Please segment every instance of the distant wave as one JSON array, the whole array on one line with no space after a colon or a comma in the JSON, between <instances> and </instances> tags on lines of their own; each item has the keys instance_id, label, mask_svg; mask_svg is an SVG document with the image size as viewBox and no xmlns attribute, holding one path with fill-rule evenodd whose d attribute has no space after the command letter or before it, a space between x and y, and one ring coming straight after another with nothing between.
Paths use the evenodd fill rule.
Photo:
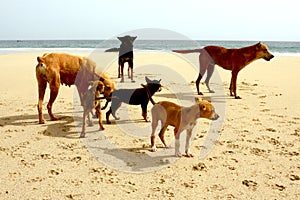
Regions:
<instances>
[{"instance_id":1,"label":"distant wave","mask_svg":"<svg viewBox=\"0 0 300 200\"><path fill-rule=\"evenodd\" d=\"M94 52L95 51L103 52L108 48L0 48L0 54L12 54L31 53L37 53L56 52L64 52L72 54L90 54ZM170 49L151 50L139 49L134 49L134 52L145 53L172 53ZM286 52L270 51L276 56L300 56L300 52Z\"/></svg>"}]
</instances>

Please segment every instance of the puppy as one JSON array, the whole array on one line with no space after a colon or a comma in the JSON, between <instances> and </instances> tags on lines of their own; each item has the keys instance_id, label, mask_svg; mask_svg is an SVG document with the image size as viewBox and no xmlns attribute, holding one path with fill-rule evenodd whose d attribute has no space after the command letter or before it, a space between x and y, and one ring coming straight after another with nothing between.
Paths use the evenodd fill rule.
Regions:
<instances>
[{"instance_id":1,"label":"puppy","mask_svg":"<svg viewBox=\"0 0 300 200\"><path fill-rule=\"evenodd\" d=\"M121 42L121 44L119 50L118 69L118 78L121 78L121 82L124 82L124 75L123 71L124 67L124 63L127 62L128 64L128 77L131 78L131 81L134 82L133 77L133 43L137 37L132 37L128 35L127 35L123 37L117 37Z\"/></svg>"},{"instance_id":2,"label":"puppy","mask_svg":"<svg viewBox=\"0 0 300 200\"><path fill-rule=\"evenodd\" d=\"M86 115L88 118L88 123L91 127L92 126L92 122L90 118L89 114L94 108L96 111L96 113L98 117L99 121L100 130L104 130L101 113L100 94L104 92L104 85L102 81L92 81L91 83L90 81L91 88L85 93L84 94L82 100L82 105L84 110L83 113L83 120L82 131L80 137L80 138L84 138L85 136L85 125Z\"/></svg>"},{"instance_id":3,"label":"puppy","mask_svg":"<svg viewBox=\"0 0 300 200\"><path fill-rule=\"evenodd\" d=\"M109 119L110 114L112 114L114 118L118 120L120 118L116 116L116 113L117 109L121 106L122 102L125 103L132 105L141 105L143 119L148 122L147 115L147 106L150 100L152 102L151 98L154 94L155 92L160 91L162 86L161 87L160 81L162 80L150 80L149 78L145 77L147 84L142 86L144 87L143 88L133 89L120 89L116 90L112 93L111 102L111 106L109 110L106 114L106 118L107 124L111 123Z\"/></svg>"},{"instance_id":4,"label":"puppy","mask_svg":"<svg viewBox=\"0 0 300 200\"><path fill-rule=\"evenodd\" d=\"M175 156L181 157L180 148L180 144L179 140L181 132L185 130L187 131L186 140L185 152L187 157L191 157L195 156L190 152L190 146L192 131L196 124L196 120L199 118L205 118L215 120L219 118L218 114L215 111L214 106L210 102L200 99L196 99L196 104L189 107L183 107L171 102L166 101L162 101L155 104L151 110L152 116L152 123L151 146L153 152L157 151L155 144L155 132L158 125L158 121L161 121L161 129L159 133L159 136L164 146L167 147L164 137L164 133L169 125L174 127L175 143Z\"/></svg>"}]
</instances>

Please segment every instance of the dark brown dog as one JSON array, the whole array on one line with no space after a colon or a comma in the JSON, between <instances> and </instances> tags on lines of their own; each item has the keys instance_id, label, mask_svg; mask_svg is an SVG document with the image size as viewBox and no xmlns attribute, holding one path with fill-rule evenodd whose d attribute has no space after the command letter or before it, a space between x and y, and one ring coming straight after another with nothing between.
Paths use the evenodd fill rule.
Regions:
<instances>
[{"instance_id":1,"label":"dark brown dog","mask_svg":"<svg viewBox=\"0 0 300 200\"><path fill-rule=\"evenodd\" d=\"M179 157L181 154L179 149L180 145L179 140L181 132L185 130L187 131L186 140L185 152L187 157L193 157L193 155L190 151L190 146L192 131L195 125L198 118L205 118L215 120L219 118L218 114L215 113L214 107L210 102L200 99L196 99L196 104L189 107L183 107L171 102L166 101L162 101L155 104L151 110L152 116L152 124L151 145L152 151L156 151L155 140L155 132L158 125L158 121L161 121L161 129L159 133L159 136L164 146L167 148L164 137L164 133L169 125L174 127L175 143L175 155Z\"/></svg>"},{"instance_id":2,"label":"dark brown dog","mask_svg":"<svg viewBox=\"0 0 300 200\"><path fill-rule=\"evenodd\" d=\"M128 35L127 36L121 37L116 37L122 42L119 49L118 72L118 78L121 78L121 82L124 82L124 73L123 73L125 61L126 62L128 63L128 77L131 78L131 81L134 82L133 77L133 43L137 37L132 37Z\"/></svg>"},{"instance_id":3,"label":"dark brown dog","mask_svg":"<svg viewBox=\"0 0 300 200\"><path fill-rule=\"evenodd\" d=\"M39 123L41 124L45 123L45 121L42 112L42 106L46 88L48 82L50 87L50 97L49 101L47 105L48 112L51 120L56 120L57 118L53 115L52 110L52 106L58 94L60 84L64 84L70 86L74 84L76 85L80 97L81 103L83 94L87 91L89 82L95 80L95 63L88 58L71 55L64 53L52 53L48 54L45 54L41 57L37 57L38 63L36 67L36 76L38 84L38 93L39 97L38 104Z\"/></svg>"},{"instance_id":4,"label":"dark brown dog","mask_svg":"<svg viewBox=\"0 0 300 200\"><path fill-rule=\"evenodd\" d=\"M94 109L96 110L96 114L98 118L99 122L100 130L104 130L103 124L102 121L101 109L100 96L104 91L104 85L102 81L94 81L90 83L91 87L86 93L85 92L82 99L83 113L83 120L82 131L80 136L81 138L85 137L85 130L86 126L85 123L86 117L88 117L88 122L89 126L92 126L93 124L90 118L90 117L89 113Z\"/></svg>"},{"instance_id":5,"label":"dark brown dog","mask_svg":"<svg viewBox=\"0 0 300 200\"><path fill-rule=\"evenodd\" d=\"M268 47L260 42L254 45L242 48L236 49L228 49L223 47L217 46L207 46L202 49L186 50L173 50L174 52L181 53L200 53L199 57L200 67L199 75L196 81L196 85L198 94L202 95L199 89L199 84L202 77L207 70L207 77L205 81L207 87L210 92L214 92L209 88L209 81L213 73L215 64L225 69L232 71L232 76L229 91L230 89L230 96L234 96L237 100L241 98L237 95L236 88L236 84L238 72L242 69L247 65L256 60L262 58L267 61L271 60L274 56L268 51Z\"/></svg>"}]
</instances>

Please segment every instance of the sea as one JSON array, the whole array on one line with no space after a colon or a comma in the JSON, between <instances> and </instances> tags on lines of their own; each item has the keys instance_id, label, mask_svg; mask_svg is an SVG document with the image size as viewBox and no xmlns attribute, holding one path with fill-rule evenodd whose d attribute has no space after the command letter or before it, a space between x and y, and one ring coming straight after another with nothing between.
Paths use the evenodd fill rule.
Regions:
<instances>
[{"instance_id":1,"label":"sea","mask_svg":"<svg viewBox=\"0 0 300 200\"><path fill-rule=\"evenodd\" d=\"M95 49L100 50L104 50L112 48L117 48L120 44L120 40L0 40L0 54L6 54L25 53L29 52L52 51L87 53L94 51ZM190 49L201 48L205 46L212 45L222 46L228 48L239 48L255 44L258 41L229 41L207 40L136 40L134 43L134 50L144 52L152 51L167 52L173 49ZM260 41L266 44L269 48L270 52L276 55L293 56L300 56L300 42L286 41Z\"/></svg>"}]
</instances>

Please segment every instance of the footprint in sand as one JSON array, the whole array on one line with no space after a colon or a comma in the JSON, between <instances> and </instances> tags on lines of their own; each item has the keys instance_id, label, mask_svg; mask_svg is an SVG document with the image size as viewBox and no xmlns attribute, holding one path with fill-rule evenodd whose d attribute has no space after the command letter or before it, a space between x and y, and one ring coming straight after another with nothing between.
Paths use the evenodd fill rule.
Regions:
<instances>
[{"instance_id":1,"label":"footprint in sand","mask_svg":"<svg viewBox=\"0 0 300 200\"><path fill-rule=\"evenodd\" d=\"M277 184L276 184L271 187L274 189L278 189L276 190L283 191L285 188L285 186Z\"/></svg>"},{"instance_id":2,"label":"footprint in sand","mask_svg":"<svg viewBox=\"0 0 300 200\"><path fill-rule=\"evenodd\" d=\"M291 181L293 181L300 180L300 177L297 175L291 174L289 177Z\"/></svg>"},{"instance_id":3,"label":"footprint in sand","mask_svg":"<svg viewBox=\"0 0 300 200\"><path fill-rule=\"evenodd\" d=\"M243 179L242 184L246 186L250 189L255 190L257 189L257 185L258 185L255 181L249 180L244 180Z\"/></svg>"},{"instance_id":4,"label":"footprint in sand","mask_svg":"<svg viewBox=\"0 0 300 200\"><path fill-rule=\"evenodd\" d=\"M207 169L207 168L205 164L201 162L196 165L193 165L192 170L195 171L205 171L206 173Z\"/></svg>"}]
</instances>

